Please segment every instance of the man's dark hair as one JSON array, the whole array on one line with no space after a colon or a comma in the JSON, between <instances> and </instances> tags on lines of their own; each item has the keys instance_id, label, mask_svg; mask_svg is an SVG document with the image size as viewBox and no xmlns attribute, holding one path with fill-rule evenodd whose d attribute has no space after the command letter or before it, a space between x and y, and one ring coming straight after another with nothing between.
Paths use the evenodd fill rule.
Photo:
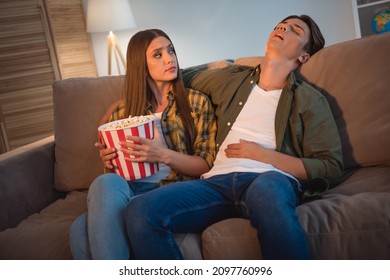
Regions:
<instances>
[{"instance_id":1,"label":"man's dark hair","mask_svg":"<svg viewBox=\"0 0 390 280\"><path fill-rule=\"evenodd\" d=\"M286 21L286 20L294 18L299 19L306 23L308 25L310 32L310 34L308 43L304 46L304 50L308 52L311 56L315 54L317 52L324 47L325 43L325 40L317 24L316 23L310 16L306 15L291 15L280 21L282 22Z\"/></svg>"}]
</instances>

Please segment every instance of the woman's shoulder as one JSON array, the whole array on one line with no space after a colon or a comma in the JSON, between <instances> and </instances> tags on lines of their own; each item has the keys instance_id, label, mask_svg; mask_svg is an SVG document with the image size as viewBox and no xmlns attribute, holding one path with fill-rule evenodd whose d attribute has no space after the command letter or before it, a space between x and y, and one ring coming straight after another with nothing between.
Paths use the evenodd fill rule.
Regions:
<instances>
[{"instance_id":1,"label":"woman's shoulder","mask_svg":"<svg viewBox=\"0 0 390 280\"><path fill-rule=\"evenodd\" d=\"M110 121L116 120L119 119L124 118L125 104L125 103L124 99L119 99L109 106L105 113L102 117L100 121L100 124L104 124Z\"/></svg>"},{"instance_id":2,"label":"woman's shoulder","mask_svg":"<svg viewBox=\"0 0 390 280\"><path fill-rule=\"evenodd\" d=\"M187 92L187 96L191 107L193 108L202 109L211 107L211 102L207 94L204 93L198 90L197 90L190 88L186 88Z\"/></svg>"},{"instance_id":3,"label":"woman's shoulder","mask_svg":"<svg viewBox=\"0 0 390 280\"><path fill-rule=\"evenodd\" d=\"M198 90L190 88L186 88L187 92L188 99L191 101L192 100L197 100L205 102L209 100L209 99L208 95Z\"/></svg>"}]
</instances>

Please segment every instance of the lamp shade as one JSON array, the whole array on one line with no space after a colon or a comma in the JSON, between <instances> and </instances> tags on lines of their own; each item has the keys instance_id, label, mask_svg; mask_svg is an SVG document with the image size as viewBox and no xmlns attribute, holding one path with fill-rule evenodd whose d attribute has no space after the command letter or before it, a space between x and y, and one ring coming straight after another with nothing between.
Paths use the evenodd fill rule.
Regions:
<instances>
[{"instance_id":1,"label":"lamp shade","mask_svg":"<svg viewBox=\"0 0 390 280\"><path fill-rule=\"evenodd\" d=\"M137 27L135 21L130 5L129 0L88 0L87 13L87 32L92 33L115 31L130 29Z\"/></svg>"}]
</instances>

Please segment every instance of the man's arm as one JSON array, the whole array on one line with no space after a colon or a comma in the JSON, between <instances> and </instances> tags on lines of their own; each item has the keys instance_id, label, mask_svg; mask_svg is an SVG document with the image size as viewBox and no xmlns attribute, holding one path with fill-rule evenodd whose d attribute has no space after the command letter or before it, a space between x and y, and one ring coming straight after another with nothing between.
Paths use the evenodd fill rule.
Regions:
<instances>
[{"instance_id":1,"label":"man's arm","mask_svg":"<svg viewBox=\"0 0 390 280\"><path fill-rule=\"evenodd\" d=\"M290 174L299 180L304 181L308 179L307 173L303 163L301 159L269 149L267 149L255 142L243 140L241 139L239 143L229 144L225 150L226 156L230 158L245 158L254 160L273 165L275 167L285 172Z\"/></svg>"}]
</instances>

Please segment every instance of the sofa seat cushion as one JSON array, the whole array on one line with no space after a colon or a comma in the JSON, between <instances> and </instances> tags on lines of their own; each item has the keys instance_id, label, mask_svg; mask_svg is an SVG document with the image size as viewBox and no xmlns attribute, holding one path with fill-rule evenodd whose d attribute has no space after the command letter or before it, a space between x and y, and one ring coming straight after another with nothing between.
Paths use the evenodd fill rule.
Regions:
<instances>
[{"instance_id":1,"label":"sofa seat cushion","mask_svg":"<svg viewBox=\"0 0 390 280\"><path fill-rule=\"evenodd\" d=\"M325 195L323 199L304 204L297 208L297 212L298 216L307 236L313 259L390 259L390 193L382 192L367 192L353 195L330 194Z\"/></svg>"},{"instance_id":2,"label":"sofa seat cushion","mask_svg":"<svg viewBox=\"0 0 390 280\"><path fill-rule=\"evenodd\" d=\"M323 199L300 205L297 209L297 214L306 233L313 259L390 259L390 203L390 193L382 192L368 192L353 195L327 194ZM205 259L256 259L261 258L260 251L260 245L257 239L256 230L252 228L248 220L235 218L225 220L212 225L203 232L202 237L203 254Z\"/></svg>"},{"instance_id":3,"label":"sofa seat cushion","mask_svg":"<svg viewBox=\"0 0 390 280\"><path fill-rule=\"evenodd\" d=\"M233 218L224 220L214 224L203 231L202 236L202 250L204 259L216 260L225 259L261 259L261 252L259 243L255 229L251 227L249 220L238 218Z\"/></svg>"},{"instance_id":4,"label":"sofa seat cushion","mask_svg":"<svg viewBox=\"0 0 390 280\"><path fill-rule=\"evenodd\" d=\"M350 195L367 192L385 192L390 193L390 166L383 166L379 167L368 167L351 170L347 171L343 177L342 183L336 187L331 189L326 193L331 194L339 194Z\"/></svg>"},{"instance_id":5,"label":"sofa seat cushion","mask_svg":"<svg viewBox=\"0 0 390 280\"><path fill-rule=\"evenodd\" d=\"M69 242L69 233L70 227L73 222L78 216L87 211L87 191L75 191L68 193L65 199L60 199L42 210L41 212L32 215L20 223L14 228L10 228L0 233L0 259L9 259L42 260L49 260L73 259ZM192 233L175 235L175 239L185 258L188 259L198 260L202 259L201 244L200 235Z\"/></svg>"},{"instance_id":6,"label":"sofa seat cushion","mask_svg":"<svg viewBox=\"0 0 390 280\"><path fill-rule=\"evenodd\" d=\"M86 211L86 193L82 192L72 192L64 199L60 199L38 213L32 215L20 223L14 228L10 228L4 231L0 232L0 259L48 260L49 259L57 260L62 259L72 259L72 256L69 245L69 229L74 219L82 213Z\"/></svg>"}]
</instances>

